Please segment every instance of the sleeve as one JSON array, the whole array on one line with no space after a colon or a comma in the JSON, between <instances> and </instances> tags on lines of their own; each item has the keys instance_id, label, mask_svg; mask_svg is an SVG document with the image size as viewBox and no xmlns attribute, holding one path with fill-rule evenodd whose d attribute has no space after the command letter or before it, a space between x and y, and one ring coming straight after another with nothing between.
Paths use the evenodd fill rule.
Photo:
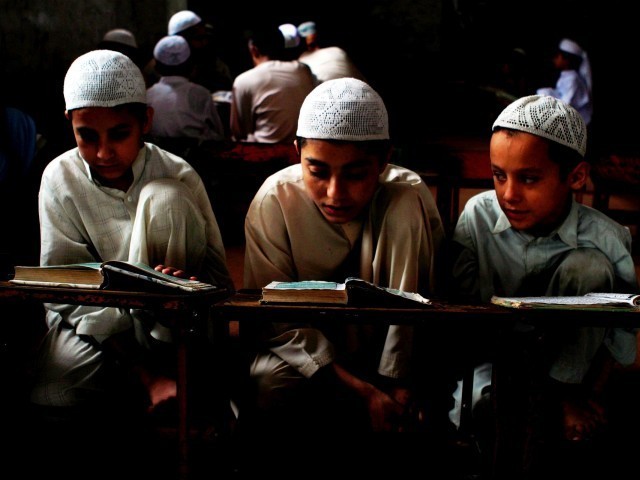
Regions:
<instances>
[{"instance_id":1,"label":"sleeve","mask_svg":"<svg viewBox=\"0 0 640 480\"><path fill-rule=\"evenodd\" d=\"M421 183L412 187L405 184L387 185L376 200L371 211L371 233L366 228L363 237L363 257L360 264L365 268L369 264L373 265L372 277L363 271L363 276L372 280L375 284L423 294L428 296L435 292L438 283L436 263L437 256L442 253L444 230L432 197L424 185ZM394 378L402 378L408 376L413 348L413 327L408 325L390 325L381 356L378 373L384 376Z\"/></svg>"},{"instance_id":2,"label":"sleeve","mask_svg":"<svg viewBox=\"0 0 640 480\"><path fill-rule=\"evenodd\" d=\"M458 299L465 301L475 302L480 300L479 273L478 253L470 231L470 227L468 221L468 214L464 210L459 218L454 230L451 248L451 275L449 291L455 293Z\"/></svg>"},{"instance_id":3,"label":"sleeve","mask_svg":"<svg viewBox=\"0 0 640 480\"><path fill-rule=\"evenodd\" d=\"M41 230L41 253L40 262L42 266L61 264L99 261L92 252L92 248L86 240L86 233L83 229L77 212L68 205L58 199L50 188L45 177L43 177L39 197L39 210ZM56 304L45 304L45 308L50 312L54 312L61 317L66 324L74 327L78 335L90 335L101 341L109 336L129 329L133 327L132 319L127 310L116 308L100 308L96 307Z\"/></svg>"},{"instance_id":4,"label":"sleeve","mask_svg":"<svg viewBox=\"0 0 640 480\"><path fill-rule=\"evenodd\" d=\"M292 251L289 244L289 236L282 209L275 195L262 196L259 191L250 206L245 222L245 240L244 287L258 289L273 280L290 281L297 280ZM260 335L270 350L306 377L313 375L317 370L333 361L335 356L333 344L319 330L302 321L298 323L275 322L265 326Z\"/></svg>"}]
</instances>

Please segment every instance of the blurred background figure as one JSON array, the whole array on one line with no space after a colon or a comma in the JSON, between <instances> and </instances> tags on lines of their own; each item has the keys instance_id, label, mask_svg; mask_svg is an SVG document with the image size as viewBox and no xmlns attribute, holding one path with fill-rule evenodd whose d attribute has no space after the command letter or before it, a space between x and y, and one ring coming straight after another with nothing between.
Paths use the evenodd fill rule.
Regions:
<instances>
[{"instance_id":1,"label":"blurred background figure","mask_svg":"<svg viewBox=\"0 0 640 480\"><path fill-rule=\"evenodd\" d=\"M150 140L173 153L186 158L188 148L199 145L207 141L223 141L225 131L210 92L203 86L188 80L194 67L191 56L191 49L186 39L178 35L164 37L156 43L153 53L156 64L156 70L161 76L159 81L147 89L147 103L155 110L150 132Z\"/></svg>"},{"instance_id":2,"label":"blurred background figure","mask_svg":"<svg viewBox=\"0 0 640 480\"><path fill-rule=\"evenodd\" d=\"M182 10L173 15L169 20L168 29L168 35L180 35L187 40L191 49L191 55L194 66L194 70L190 80L207 88L211 93L221 90L230 90L232 85L232 75L228 66L219 56L213 38L213 27L203 21L201 17L189 10Z\"/></svg>"},{"instance_id":3,"label":"blurred background figure","mask_svg":"<svg viewBox=\"0 0 640 480\"><path fill-rule=\"evenodd\" d=\"M308 21L300 24L297 28L299 35L303 40L306 48L299 56L299 60L308 65L319 83L332 79L344 77L351 77L366 81L361 71L357 68L348 55L345 50L337 46L321 47L318 38L316 23L312 21Z\"/></svg>"},{"instance_id":4,"label":"blurred background figure","mask_svg":"<svg viewBox=\"0 0 640 480\"><path fill-rule=\"evenodd\" d=\"M106 49L120 52L126 55L133 60L136 65L142 68L142 61L141 54L135 35L129 30L122 28L116 28L106 32L96 48L101 49Z\"/></svg>"},{"instance_id":5,"label":"blurred background figure","mask_svg":"<svg viewBox=\"0 0 640 480\"><path fill-rule=\"evenodd\" d=\"M295 138L299 110L306 96L314 88L315 80L308 66L296 60L287 60L286 39L280 28L276 25L262 24L252 31L248 41L248 49L254 66L236 77L233 86L230 119L231 134L234 141L273 143L285 142L292 143Z\"/></svg>"},{"instance_id":6,"label":"blurred background figure","mask_svg":"<svg viewBox=\"0 0 640 480\"><path fill-rule=\"evenodd\" d=\"M286 60L295 60L299 57L300 53L301 43L301 39L296 26L290 23L284 23L278 27L282 33L284 37L285 41L285 56Z\"/></svg>"},{"instance_id":7,"label":"blurred background figure","mask_svg":"<svg viewBox=\"0 0 640 480\"><path fill-rule=\"evenodd\" d=\"M578 110L588 127L593 115L591 67L587 52L576 42L565 37L559 43L558 48L552 60L555 68L559 73L555 87L546 87L537 89L536 93L540 95L550 95L563 101Z\"/></svg>"}]
</instances>

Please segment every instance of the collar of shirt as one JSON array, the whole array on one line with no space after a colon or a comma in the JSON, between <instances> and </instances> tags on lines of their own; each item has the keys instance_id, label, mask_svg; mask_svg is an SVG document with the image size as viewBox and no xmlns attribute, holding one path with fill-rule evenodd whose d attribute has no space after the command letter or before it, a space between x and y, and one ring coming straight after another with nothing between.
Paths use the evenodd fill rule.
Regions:
<instances>
[{"instance_id":1,"label":"collar of shirt","mask_svg":"<svg viewBox=\"0 0 640 480\"><path fill-rule=\"evenodd\" d=\"M141 175L146 161L147 151L146 145L145 143L141 149L140 149L136 158L132 165L133 176L133 180L132 185L136 184L139 179ZM83 159L78 150L78 154L82 160L85 169L88 177L92 182L99 186L103 186L97 180L93 178L90 165Z\"/></svg>"},{"instance_id":2,"label":"collar of shirt","mask_svg":"<svg viewBox=\"0 0 640 480\"><path fill-rule=\"evenodd\" d=\"M561 241L572 247L577 248L578 244L577 238L578 226L578 204L573 198L572 201L570 212L560 226L549 235L549 237L556 235L560 238ZM501 211L491 233L499 234L508 229L512 228L510 223L505 214ZM528 236L530 235L524 232L520 232Z\"/></svg>"}]
</instances>

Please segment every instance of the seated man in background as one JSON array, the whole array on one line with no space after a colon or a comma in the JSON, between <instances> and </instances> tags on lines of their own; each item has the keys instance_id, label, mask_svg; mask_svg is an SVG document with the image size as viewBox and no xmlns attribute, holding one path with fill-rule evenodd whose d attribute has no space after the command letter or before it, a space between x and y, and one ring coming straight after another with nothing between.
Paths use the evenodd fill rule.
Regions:
<instances>
[{"instance_id":1,"label":"seated man in background","mask_svg":"<svg viewBox=\"0 0 640 480\"><path fill-rule=\"evenodd\" d=\"M193 64L191 60L191 50L187 41L181 35L164 36L154 47L154 57L156 61L156 69L161 76L160 80L147 89L147 104L154 109L154 118L149 133L151 141L157 140L159 146L164 147L163 141L182 140L193 147L208 141L223 141L225 133L223 125L210 92L204 87L190 81L189 77L193 70ZM181 156L186 156L180 151L172 151ZM167 143L166 148L171 150Z\"/></svg>"},{"instance_id":2,"label":"seated man in background","mask_svg":"<svg viewBox=\"0 0 640 480\"><path fill-rule=\"evenodd\" d=\"M255 30L248 41L248 47L254 67L238 75L233 82L230 118L230 127L232 138L237 141L270 143L293 142L295 138L296 124L300 108L306 96L314 88L314 78L308 66L296 60L288 60L285 35L276 25L266 24Z\"/></svg>"}]
</instances>

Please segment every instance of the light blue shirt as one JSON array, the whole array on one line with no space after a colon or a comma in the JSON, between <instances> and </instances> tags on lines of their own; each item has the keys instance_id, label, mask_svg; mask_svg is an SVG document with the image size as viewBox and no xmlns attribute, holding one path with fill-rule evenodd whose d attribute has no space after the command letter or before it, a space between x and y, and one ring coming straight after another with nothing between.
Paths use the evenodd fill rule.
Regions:
<instances>
[{"instance_id":1,"label":"light blue shirt","mask_svg":"<svg viewBox=\"0 0 640 480\"><path fill-rule=\"evenodd\" d=\"M491 190L476 195L467 202L454 231L453 241L463 247L453 266L453 275L459 294L471 296L483 302L489 302L492 295L515 296L528 294L521 289L526 278L549 269L568 253L577 248L593 248L603 253L611 263L617 280L621 288L637 291L638 287L634 264L631 254L631 236L629 230L597 210L573 200L570 212L562 224L547 237L538 237L512 228L507 218L500 208L495 191ZM623 364L631 364L635 359L636 343L635 334L624 329L612 329L605 342L615 359ZM580 275L587 275L588 264Z\"/></svg>"}]
</instances>

